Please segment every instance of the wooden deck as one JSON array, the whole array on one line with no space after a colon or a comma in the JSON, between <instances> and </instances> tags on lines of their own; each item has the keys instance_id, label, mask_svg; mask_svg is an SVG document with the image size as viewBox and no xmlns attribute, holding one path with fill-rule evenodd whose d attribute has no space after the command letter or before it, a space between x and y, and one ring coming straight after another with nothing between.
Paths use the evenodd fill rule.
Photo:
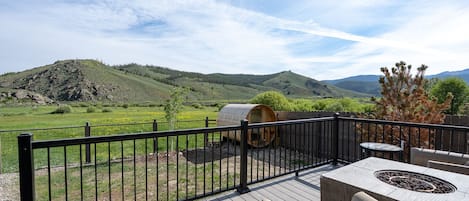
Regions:
<instances>
[{"instance_id":1,"label":"wooden deck","mask_svg":"<svg viewBox=\"0 0 469 201\"><path fill-rule=\"evenodd\" d=\"M300 172L299 176L297 178L294 173L260 183L248 186L251 191L248 193L241 195L235 191L231 191L203 199L204 200L218 200L249 201L260 200L258 201L276 200L303 201L320 200L320 175L336 168L338 166L325 165L320 167Z\"/></svg>"}]
</instances>

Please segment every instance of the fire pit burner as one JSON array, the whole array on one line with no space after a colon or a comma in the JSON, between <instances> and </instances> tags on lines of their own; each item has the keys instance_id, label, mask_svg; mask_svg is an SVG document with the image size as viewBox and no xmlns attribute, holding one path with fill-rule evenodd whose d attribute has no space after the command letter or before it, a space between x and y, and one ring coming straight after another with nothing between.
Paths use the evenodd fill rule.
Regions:
<instances>
[{"instance_id":1,"label":"fire pit burner","mask_svg":"<svg viewBox=\"0 0 469 201\"><path fill-rule=\"evenodd\" d=\"M374 173L375 177L384 182L397 187L419 192L443 194L444 193L451 193L456 191L456 187L450 183L444 180L431 176L423 174L413 172L398 170L381 170Z\"/></svg>"}]
</instances>

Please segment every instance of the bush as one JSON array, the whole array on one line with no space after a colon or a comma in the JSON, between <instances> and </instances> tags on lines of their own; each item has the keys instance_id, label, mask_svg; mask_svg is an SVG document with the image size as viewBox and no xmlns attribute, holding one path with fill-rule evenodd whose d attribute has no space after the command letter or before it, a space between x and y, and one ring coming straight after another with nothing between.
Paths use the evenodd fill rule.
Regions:
<instances>
[{"instance_id":1,"label":"bush","mask_svg":"<svg viewBox=\"0 0 469 201\"><path fill-rule=\"evenodd\" d=\"M102 109L103 114L104 113L108 113L113 111L109 108L106 108Z\"/></svg>"},{"instance_id":2,"label":"bush","mask_svg":"<svg viewBox=\"0 0 469 201\"><path fill-rule=\"evenodd\" d=\"M81 107L88 107L89 106L88 103L82 102L80 102L79 105Z\"/></svg>"},{"instance_id":3,"label":"bush","mask_svg":"<svg viewBox=\"0 0 469 201\"><path fill-rule=\"evenodd\" d=\"M127 109L129 106L129 104L125 103L121 106L125 109Z\"/></svg>"},{"instance_id":4,"label":"bush","mask_svg":"<svg viewBox=\"0 0 469 201\"><path fill-rule=\"evenodd\" d=\"M313 109L313 102L311 100L303 99L296 99L292 101L292 107L293 111L297 112L301 112L312 111Z\"/></svg>"},{"instance_id":5,"label":"bush","mask_svg":"<svg viewBox=\"0 0 469 201\"><path fill-rule=\"evenodd\" d=\"M192 107L196 109L202 109L205 107L199 103L195 103L191 105L193 106Z\"/></svg>"},{"instance_id":6,"label":"bush","mask_svg":"<svg viewBox=\"0 0 469 201\"><path fill-rule=\"evenodd\" d=\"M321 111L325 110L325 109L327 105L324 101L316 101L315 103L314 101L312 108L313 106L313 110L316 110Z\"/></svg>"},{"instance_id":7,"label":"bush","mask_svg":"<svg viewBox=\"0 0 469 201\"><path fill-rule=\"evenodd\" d=\"M86 111L88 113L92 113L96 112L96 108L92 106L89 106Z\"/></svg>"},{"instance_id":8,"label":"bush","mask_svg":"<svg viewBox=\"0 0 469 201\"><path fill-rule=\"evenodd\" d=\"M329 105L325 108L325 111L336 112L340 112L344 111L344 109L343 105L339 102L335 102Z\"/></svg>"},{"instance_id":9,"label":"bush","mask_svg":"<svg viewBox=\"0 0 469 201\"><path fill-rule=\"evenodd\" d=\"M71 113L72 111L72 107L68 105L62 105L60 106L53 111L52 114L60 114Z\"/></svg>"},{"instance_id":10,"label":"bush","mask_svg":"<svg viewBox=\"0 0 469 201\"><path fill-rule=\"evenodd\" d=\"M362 108L363 112L367 113L368 114L375 112L375 106L370 104L366 105L365 104Z\"/></svg>"},{"instance_id":11,"label":"bush","mask_svg":"<svg viewBox=\"0 0 469 201\"><path fill-rule=\"evenodd\" d=\"M250 102L253 103L258 104L262 104L270 106L273 110L278 111L289 111L291 110L291 106L288 100L282 93L274 91L266 91L268 92L261 93L255 96Z\"/></svg>"},{"instance_id":12,"label":"bush","mask_svg":"<svg viewBox=\"0 0 469 201\"><path fill-rule=\"evenodd\" d=\"M227 105L227 103L218 103L214 106L217 107L218 110L216 111L220 111L223 107Z\"/></svg>"}]
</instances>

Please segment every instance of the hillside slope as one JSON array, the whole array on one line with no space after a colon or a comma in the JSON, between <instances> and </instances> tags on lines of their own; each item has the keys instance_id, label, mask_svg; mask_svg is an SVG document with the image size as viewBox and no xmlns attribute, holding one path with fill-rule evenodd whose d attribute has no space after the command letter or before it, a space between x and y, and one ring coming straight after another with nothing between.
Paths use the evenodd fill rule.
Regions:
<instances>
[{"instance_id":1,"label":"hillside slope","mask_svg":"<svg viewBox=\"0 0 469 201\"><path fill-rule=\"evenodd\" d=\"M206 100L248 99L263 91L272 90L281 91L289 97L315 97L319 96L336 97L344 96L361 97L366 95L345 90L290 72L284 72L266 75L222 74L205 74L179 71L161 67L132 64L116 66L109 66L94 60L64 60L48 65L17 73L10 73L0 76L0 87L12 89L22 89L38 93L58 101L129 101L133 102L142 101L162 101L168 98L172 88L176 86L189 88L188 99L193 101Z\"/></svg>"},{"instance_id":2,"label":"hillside slope","mask_svg":"<svg viewBox=\"0 0 469 201\"><path fill-rule=\"evenodd\" d=\"M18 73L5 75L0 77L0 86L6 88L19 89L23 89L42 94L52 99L62 101L126 101L130 100L134 101L151 100L156 97L167 98L170 86L143 77L130 74L126 74L116 69L93 60L67 60L56 62L53 64Z\"/></svg>"}]
</instances>

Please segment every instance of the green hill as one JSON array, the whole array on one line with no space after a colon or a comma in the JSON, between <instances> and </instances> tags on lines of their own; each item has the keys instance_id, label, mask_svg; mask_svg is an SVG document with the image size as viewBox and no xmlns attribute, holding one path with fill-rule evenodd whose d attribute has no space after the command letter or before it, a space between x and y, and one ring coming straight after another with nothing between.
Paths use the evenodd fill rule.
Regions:
<instances>
[{"instance_id":1,"label":"green hill","mask_svg":"<svg viewBox=\"0 0 469 201\"><path fill-rule=\"evenodd\" d=\"M8 73L0 76L0 87L12 89L22 89L38 93L58 101L128 101L132 102L147 101L162 101L168 98L171 89L176 86L185 87L189 89L188 99L193 101L202 100L219 100L248 99L259 93L269 90L281 91L286 95L292 97L339 97L343 96L354 97L361 97L367 95L341 89L292 72L283 72L266 75L222 74L205 74L179 71L161 67L132 64L115 66L110 66L94 60L64 60L48 65L17 73Z\"/></svg>"}]
</instances>

